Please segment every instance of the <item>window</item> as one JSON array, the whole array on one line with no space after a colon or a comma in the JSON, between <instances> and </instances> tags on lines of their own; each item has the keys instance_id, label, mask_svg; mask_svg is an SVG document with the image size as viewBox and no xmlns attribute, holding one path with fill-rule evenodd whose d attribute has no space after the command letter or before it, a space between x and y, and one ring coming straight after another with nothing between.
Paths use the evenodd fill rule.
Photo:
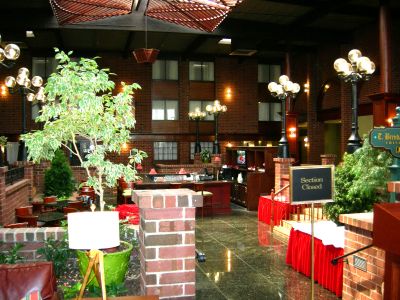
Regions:
<instances>
[{"instance_id":1,"label":"window","mask_svg":"<svg viewBox=\"0 0 400 300\"><path fill-rule=\"evenodd\" d=\"M177 142L154 142L154 160L157 161L164 161L169 160L167 161L176 160L178 159L177 151L178 145L177 147Z\"/></svg>"},{"instance_id":2,"label":"window","mask_svg":"<svg viewBox=\"0 0 400 300\"><path fill-rule=\"evenodd\" d=\"M214 64L215 63L211 62L191 61L189 64L189 79L193 81L214 81Z\"/></svg>"},{"instance_id":3,"label":"window","mask_svg":"<svg viewBox=\"0 0 400 300\"><path fill-rule=\"evenodd\" d=\"M282 66L278 65L259 64L258 67L258 82L261 83L268 83L272 81L278 82L279 77L281 74L281 67Z\"/></svg>"},{"instance_id":4,"label":"window","mask_svg":"<svg viewBox=\"0 0 400 300\"><path fill-rule=\"evenodd\" d=\"M281 109L281 103L277 102L259 102L259 121L281 121L281 113L280 115Z\"/></svg>"},{"instance_id":5,"label":"window","mask_svg":"<svg viewBox=\"0 0 400 300\"><path fill-rule=\"evenodd\" d=\"M196 108L198 108L202 111L206 112L206 106L210 104L211 105L213 105L214 101L196 100L191 100L193 101L189 101L189 112L191 112L195 111ZM205 119L203 120L214 120L214 115L211 115L207 113Z\"/></svg>"},{"instance_id":6,"label":"window","mask_svg":"<svg viewBox=\"0 0 400 300\"><path fill-rule=\"evenodd\" d=\"M211 154L213 151L213 142L200 142L201 150L208 150ZM192 160L194 159L195 143L196 142L191 142L190 145L190 159Z\"/></svg>"},{"instance_id":7,"label":"window","mask_svg":"<svg viewBox=\"0 0 400 300\"><path fill-rule=\"evenodd\" d=\"M178 120L178 101L176 100L153 100L152 103L152 120Z\"/></svg>"},{"instance_id":8,"label":"window","mask_svg":"<svg viewBox=\"0 0 400 300\"><path fill-rule=\"evenodd\" d=\"M178 80L178 61L176 60L156 60L152 65L152 79L157 80Z\"/></svg>"},{"instance_id":9,"label":"window","mask_svg":"<svg viewBox=\"0 0 400 300\"><path fill-rule=\"evenodd\" d=\"M56 72L57 65L57 61L52 57L33 57L32 60L32 76L30 77L36 76L40 76L42 77L45 82L49 76L53 73ZM38 117L40 109L40 105L41 104L36 101L31 103L31 112L32 120L34 120Z\"/></svg>"}]
</instances>

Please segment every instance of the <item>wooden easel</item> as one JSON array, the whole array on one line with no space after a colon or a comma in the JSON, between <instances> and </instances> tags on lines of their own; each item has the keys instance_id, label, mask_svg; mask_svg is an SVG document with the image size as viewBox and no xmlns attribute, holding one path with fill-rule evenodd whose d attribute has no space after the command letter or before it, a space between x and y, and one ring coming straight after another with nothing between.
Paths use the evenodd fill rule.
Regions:
<instances>
[{"instance_id":1,"label":"wooden easel","mask_svg":"<svg viewBox=\"0 0 400 300\"><path fill-rule=\"evenodd\" d=\"M92 270L93 268L93 271L98 282L101 287L102 293L102 300L106 300L106 292L104 272L104 255L102 251L98 250L91 250L87 252L87 256L89 257L89 262L79 294L79 295L76 300L81 300L83 296L84 291L89 281L89 277Z\"/></svg>"}]
</instances>

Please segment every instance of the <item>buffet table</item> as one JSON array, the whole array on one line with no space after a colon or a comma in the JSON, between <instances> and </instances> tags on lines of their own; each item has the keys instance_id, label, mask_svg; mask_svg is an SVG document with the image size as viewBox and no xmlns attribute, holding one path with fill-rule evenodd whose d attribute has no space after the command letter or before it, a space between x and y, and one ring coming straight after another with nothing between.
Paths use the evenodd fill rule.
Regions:
<instances>
[{"instance_id":1,"label":"buffet table","mask_svg":"<svg viewBox=\"0 0 400 300\"><path fill-rule=\"evenodd\" d=\"M289 202L279 201L279 197L276 197L276 200L272 200L270 196L259 196L258 213L258 220L266 223L271 224L272 215L273 217L274 225L280 225L281 221L289 219L290 217L291 206Z\"/></svg>"},{"instance_id":2,"label":"buffet table","mask_svg":"<svg viewBox=\"0 0 400 300\"><path fill-rule=\"evenodd\" d=\"M335 223L328 221L321 221L314 224L314 280L324 287L333 292L340 298L342 294L343 276L343 264L341 261L336 265L331 265L331 260L344 254L344 226L337 227ZM311 276L311 223L296 223L291 230L289 239L286 259L286 263L291 266L296 270L307 276Z\"/></svg>"}]
</instances>

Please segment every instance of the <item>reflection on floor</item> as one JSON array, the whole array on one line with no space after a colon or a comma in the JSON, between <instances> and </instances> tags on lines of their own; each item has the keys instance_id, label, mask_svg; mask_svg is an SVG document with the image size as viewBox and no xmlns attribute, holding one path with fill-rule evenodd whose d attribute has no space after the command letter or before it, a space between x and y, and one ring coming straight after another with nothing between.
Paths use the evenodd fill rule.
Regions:
<instances>
[{"instance_id":1,"label":"reflection on floor","mask_svg":"<svg viewBox=\"0 0 400 300\"><path fill-rule=\"evenodd\" d=\"M311 298L311 288L310 279L292 269L285 264L286 244L271 235L269 226L257 221L257 212L248 212L235 206L230 216L215 216L197 220L196 229L196 247L206 253L206 262L196 262L196 299L216 300L221 299L239 299L244 300L257 299L266 299L270 300L281 299L306 300ZM338 299L335 295L315 283L314 299Z\"/></svg>"}]
</instances>

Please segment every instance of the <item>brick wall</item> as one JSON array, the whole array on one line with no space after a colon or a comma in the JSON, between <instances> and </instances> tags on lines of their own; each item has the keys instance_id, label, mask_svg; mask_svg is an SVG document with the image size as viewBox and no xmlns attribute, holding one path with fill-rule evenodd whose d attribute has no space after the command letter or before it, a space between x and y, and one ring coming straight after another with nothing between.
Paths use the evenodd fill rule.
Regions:
<instances>
[{"instance_id":1,"label":"brick wall","mask_svg":"<svg viewBox=\"0 0 400 300\"><path fill-rule=\"evenodd\" d=\"M295 160L292 158L274 158L273 160L275 164L275 192L278 192L280 189L289 184L289 175L290 167L293 163ZM289 188L285 188L280 195L285 197L288 201L289 197Z\"/></svg>"},{"instance_id":2,"label":"brick wall","mask_svg":"<svg viewBox=\"0 0 400 300\"><path fill-rule=\"evenodd\" d=\"M32 261L45 260L45 258L36 252L39 248L43 247L44 241L49 238L53 238L57 240L61 240L65 234L65 230L60 227L45 227L41 228L28 228L8 229L0 228L0 241L4 241L0 248L0 251L5 251L10 249L17 243L21 243L24 247L17 253L20 255L27 261Z\"/></svg>"},{"instance_id":3,"label":"brick wall","mask_svg":"<svg viewBox=\"0 0 400 300\"><path fill-rule=\"evenodd\" d=\"M3 225L15 222L15 208L28 205L31 194L32 188L31 181L25 178L14 183L15 184L7 185L5 183L5 174L9 167L0 167L0 224ZM28 171L28 177L32 177L32 171ZM26 168L29 169L29 167Z\"/></svg>"},{"instance_id":4,"label":"brick wall","mask_svg":"<svg viewBox=\"0 0 400 300\"><path fill-rule=\"evenodd\" d=\"M385 251L375 247L372 247L355 254L367 261L367 271L360 270L354 266L354 255L348 257L347 263L343 262L343 300L349 300L358 299L367 300L371 299L376 300L383 299L383 285L385 261ZM362 213L358 214L345 214L340 216L339 221L345 224L345 246L344 253L348 253L368 245L372 244L373 218L373 213Z\"/></svg>"},{"instance_id":5,"label":"brick wall","mask_svg":"<svg viewBox=\"0 0 400 300\"><path fill-rule=\"evenodd\" d=\"M140 209L140 224L139 235L141 270L141 286L142 294L149 295L159 295L160 299L195 299L195 207L202 206L202 195L196 195L190 189L171 189L169 190L145 190L133 192L133 199Z\"/></svg>"}]
</instances>

